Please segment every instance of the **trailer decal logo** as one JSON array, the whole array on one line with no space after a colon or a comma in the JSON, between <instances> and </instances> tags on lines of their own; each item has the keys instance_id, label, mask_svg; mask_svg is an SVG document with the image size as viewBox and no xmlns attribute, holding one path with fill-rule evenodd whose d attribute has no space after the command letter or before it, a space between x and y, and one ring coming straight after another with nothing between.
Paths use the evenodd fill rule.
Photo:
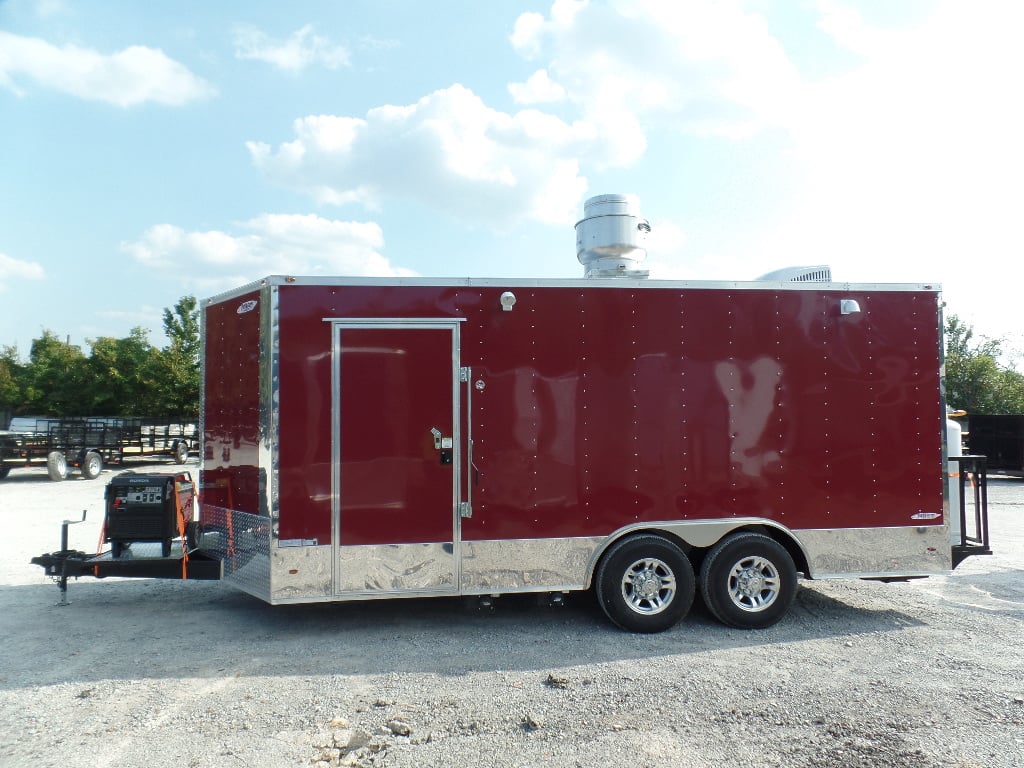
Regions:
<instances>
[{"instance_id":1,"label":"trailer decal logo","mask_svg":"<svg viewBox=\"0 0 1024 768\"><path fill-rule=\"evenodd\" d=\"M941 515L940 513L932 512L931 513L925 512L919 512L911 515L911 519L916 520L931 520L939 518Z\"/></svg>"},{"instance_id":2,"label":"trailer decal logo","mask_svg":"<svg viewBox=\"0 0 1024 768\"><path fill-rule=\"evenodd\" d=\"M240 306L236 309L237 314L244 314L249 312L256 308L258 302L255 300L248 300L239 305Z\"/></svg>"}]
</instances>

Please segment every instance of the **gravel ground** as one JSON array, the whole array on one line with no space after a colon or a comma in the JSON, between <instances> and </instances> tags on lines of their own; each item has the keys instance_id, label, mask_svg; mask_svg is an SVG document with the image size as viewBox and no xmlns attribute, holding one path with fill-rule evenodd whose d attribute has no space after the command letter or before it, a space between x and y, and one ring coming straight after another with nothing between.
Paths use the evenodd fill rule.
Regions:
<instances>
[{"instance_id":1,"label":"gravel ground","mask_svg":"<svg viewBox=\"0 0 1024 768\"><path fill-rule=\"evenodd\" d=\"M804 582L788 618L769 630L743 631L721 627L698 603L686 621L662 635L632 635L611 627L588 594L572 595L563 608L545 607L532 597L501 598L492 613L480 613L468 601L436 599L272 607L219 583L82 579L70 585L71 607L55 607L58 591L28 559L59 548L59 522L88 509L88 522L71 528L71 548L91 550L99 535L107 471L97 481L48 482L44 470L15 470L0 486L0 767L188 766L605 766L976 767L1024 766L1024 480L994 478L990 486L990 517L995 556L969 559L953 575L903 584L850 581Z\"/></svg>"}]
</instances>

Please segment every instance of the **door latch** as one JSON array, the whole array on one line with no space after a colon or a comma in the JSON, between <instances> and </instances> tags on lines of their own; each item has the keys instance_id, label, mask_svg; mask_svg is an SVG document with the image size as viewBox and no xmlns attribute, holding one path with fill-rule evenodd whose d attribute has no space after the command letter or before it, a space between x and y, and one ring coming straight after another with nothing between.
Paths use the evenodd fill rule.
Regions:
<instances>
[{"instance_id":1,"label":"door latch","mask_svg":"<svg viewBox=\"0 0 1024 768\"><path fill-rule=\"evenodd\" d=\"M452 437L446 437L436 428L431 428L430 431L433 437L434 447L439 453L440 465L452 465L454 460L454 442Z\"/></svg>"}]
</instances>

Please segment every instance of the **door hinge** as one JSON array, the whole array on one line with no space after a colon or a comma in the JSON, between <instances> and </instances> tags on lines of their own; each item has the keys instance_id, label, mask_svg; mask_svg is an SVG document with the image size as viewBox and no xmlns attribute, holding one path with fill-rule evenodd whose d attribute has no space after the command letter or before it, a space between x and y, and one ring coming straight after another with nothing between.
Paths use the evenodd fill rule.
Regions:
<instances>
[{"instance_id":1,"label":"door hinge","mask_svg":"<svg viewBox=\"0 0 1024 768\"><path fill-rule=\"evenodd\" d=\"M464 367L460 367L459 372L459 381L463 383L469 382L471 377L471 367L466 366Z\"/></svg>"},{"instance_id":2,"label":"door hinge","mask_svg":"<svg viewBox=\"0 0 1024 768\"><path fill-rule=\"evenodd\" d=\"M459 513L461 518L472 518L472 507L471 503L467 502L459 502Z\"/></svg>"}]
</instances>

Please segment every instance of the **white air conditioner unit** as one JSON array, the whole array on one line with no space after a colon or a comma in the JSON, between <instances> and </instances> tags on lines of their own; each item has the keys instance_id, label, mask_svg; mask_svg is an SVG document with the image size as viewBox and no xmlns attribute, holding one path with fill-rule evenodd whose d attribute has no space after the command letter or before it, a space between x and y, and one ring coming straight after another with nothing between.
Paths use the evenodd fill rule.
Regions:
<instances>
[{"instance_id":1,"label":"white air conditioner unit","mask_svg":"<svg viewBox=\"0 0 1024 768\"><path fill-rule=\"evenodd\" d=\"M803 282L831 282L831 268L827 265L818 265L814 266L796 266L780 269L763 275L756 280L760 281Z\"/></svg>"}]
</instances>

